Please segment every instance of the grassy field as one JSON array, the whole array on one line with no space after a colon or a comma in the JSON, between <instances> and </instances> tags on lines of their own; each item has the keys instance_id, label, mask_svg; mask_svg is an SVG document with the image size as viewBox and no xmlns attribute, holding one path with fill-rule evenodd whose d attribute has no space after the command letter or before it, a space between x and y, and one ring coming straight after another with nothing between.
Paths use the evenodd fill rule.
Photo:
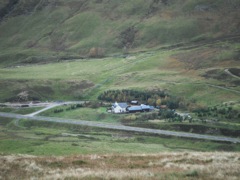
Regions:
<instances>
[{"instance_id":1,"label":"grassy field","mask_svg":"<svg viewBox=\"0 0 240 180\"><path fill-rule=\"evenodd\" d=\"M31 108L33 107L22 108L18 108L4 107L0 107L0 112L14 113L18 114L22 114L24 115L32 113L37 111L43 108L41 107L35 107Z\"/></svg>"},{"instance_id":2,"label":"grassy field","mask_svg":"<svg viewBox=\"0 0 240 180\"><path fill-rule=\"evenodd\" d=\"M239 80L223 72L225 68L239 68L239 36L237 27L239 12L234 9L239 6L239 1L231 0L231 4L221 0L214 2L188 0L181 3L174 1L152 1L146 2L142 0L135 1L111 2L104 0L100 2L90 1L80 4L77 0L71 1L49 2L37 1L31 2L19 1L13 11L9 12L0 26L1 36L0 51L0 101L15 101L21 92L28 91L29 99L48 100L75 100L84 99L96 100L99 94L106 90L113 89L164 89L173 95L184 98L185 104L193 103L190 107L212 105L239 99L239 92L234 92L230 90L239 90ZM7 5L5 0L0 7ZM229 27L227 33L225 27Z\"/></svg>"},{"instance_id":3,"label":"grassy field","mask_svg":"<svg viewBox=\"0 0 240 180\"><path fill-rule=\"evenodd\" d=\"M0 145L0 152L6 154L15 154L44 155L44 156L55 155L92 154L102 154L111 153L115 154L136 153L144 153L149 154L170 151L180 152L185 151L239 151L240 146L237 144L222 143L206 141L186 139L171 137L147 135L136 133L106 130L72 125L67 125L43 122L38 122L26 120L14 120L1 118Z\"/></svg>"},{"instance_id":4,"label":"grassy field","mask_svg":"<svg viewBox=\"0 0 240 180\"><path fill-rule=\"evenodd\" d=\"M213 171L215 179L217 173L218 179L231 178L239 177L238 166L240 145L236 144L204 141L162 136L156 136L136 133L116 131L111 131L86 127L25 120L19 120L0 118L0 161L2 165L0 168L0 177L23 178L29 177L54 178L58 177L71 178L81 177L85 179L106 178L132 178L143 179L147 178L154 179L188 179L197 178L206 179L213 178Z\"/></svg>"},{"instance_id":5,"label":"grassy field","mask_svg":"<svg viewBox=\"0 0 240 180\"><path fill-rule=\"evenodd\" d=\"M111 114L106 112L106 107L96 108L81 108L73 110L65 110L69 107L58 107L47 111L40 114L42 116L57 117L73 119L81 120L96 121L106 122L113 123L120 123L120 119L125 115L121 115ZM64 111L60 113L54 113L54 110L58 110L59 109L63 109Z\"/></svg>"},{"instance_id":6,"label":"grassy field","mask_svg":"<svg viewBox=\"0 0 240 180\"><path fill-rule=\"evenodd\" d=\"M0 68L1 82L0 99L3 101L16 96L23 91L28 91L30 96L43 100L60 99L71 100L86 99L96 99L100 92L110 89L140 89L144 90L149 89L164 89L173 95L180 97L189 101L194 101L204 105L212 105L229 101L233 101L239 98L239 93L230 91L233 90L240 91L240 88L233 83L238 83L238 80L228 75L229 82L225 84L225 79L210 77L205 78L203 74L207 74L210 68L215 68L224 73L223 69L229 67L229 61L225 60L227 64L220 67L215 67L215 61L211 60L211 66L207 58L203 59L201 63L208 63L208 67L195 69L185 69L185 63L181 57L176 58L176 55L184 52L174 50L170 51L154 51L147 53L140 53L132 55L126 58L109 58L99 59L79 60L48 64L44 65L35 65L10 68ZM240 66L237 62L235 67ZM227 89L221 89L222 86Z\"/></svg>"}]
</instances>

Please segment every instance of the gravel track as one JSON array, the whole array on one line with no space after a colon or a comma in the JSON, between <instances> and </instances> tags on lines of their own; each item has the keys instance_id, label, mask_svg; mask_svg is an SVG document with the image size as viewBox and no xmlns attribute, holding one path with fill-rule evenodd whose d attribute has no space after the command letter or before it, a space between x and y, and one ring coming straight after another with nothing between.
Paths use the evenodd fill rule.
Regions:
<instances>
[{"instance_id":1,"label":"gravel track","mask_svg":"<svg viewBox=\"0 0 240 180\"><path fill-rule=\"evenodd\" d=\"M90 122L92 121L77 120L58 118L52 117L32 116L24 115L9 113L0 113L0 116L3 117L9 118L26 119L40 121L54 122L57 123L72 124L86 126L101 128L117 130L126 131L137 132L154 134L172 136L190 138L198 139L202 139L216 141L229 142L236 143L240 143L240 139L238 138L233 138L221 136L214 136L198 134L179 132L170 131L164 130L152 129L135 127L131 127L122 125L117 125L108 123Z\"/></svg>"}]
</instances>

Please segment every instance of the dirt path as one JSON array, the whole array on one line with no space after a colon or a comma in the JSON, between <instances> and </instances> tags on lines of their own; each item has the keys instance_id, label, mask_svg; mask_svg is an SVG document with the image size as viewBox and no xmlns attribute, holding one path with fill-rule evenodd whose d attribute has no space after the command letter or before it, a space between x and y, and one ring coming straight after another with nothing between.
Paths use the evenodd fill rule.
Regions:
<instances>
[{"instance_id":1,"label":"dirt path","mask_svg":"<svg viewBox=\"0 0 240 180\"><path fill-rule=\"evenodd\" d=\"M25 115L31 117L32 117L43 112L58 106L62 106L64 104L58 103L54 104L52 104L43 109L40 110L30 114Z\"/></svg>"},{"instance_id":2,"label":"dirt path","mask_svg":"<svg viewBox=\"0 0 240 180\"><path fill-rule=\"evenodd\" d=\"M224 71L229 75L240 80L240 77L233 74L228 70L230 69L225 69Z\"/></svg>"},{"instance_id":3,"label":"dirt path","mask_svg":"<svg viewBox=\"0 0 240 180\"><path fill-rule=\"evenodd\" d=\"M43 109L37 111L26 115L27 116L32 117L41 113L48 110L58 106L73 104L82 104L85 102L83 101L66 101L68 102L63 102L59 103L55 102L43 103L34 104L30 103L0 103L0 105L2 105L10 107L22 107L24 105L28 105L30 107L43 107Z\"/></svg>"},{"instance_id":4,"label":"dirt path","mask_svg":"<svg viewBox=\"0 0 240 180\"><path fill-rule=\"evenodd\" d=\"M48 104L50 105L45 108L30 114L25 115L31 117L32 117L43 112L58 106L66 105L73 104L82 104L85 102L81 101L67 101L69 102L58 103Z\"/></svg>"},{"instance_id":5,"label":"dirt path","mask_svg":"<svg viewBox=\"0 0 240 180\"><path fill-rule=\"evenodd\" d=\"M207 85L211 87L212 87L224 90L232 92L239 94L240 94L240 91L231 89L224 87L216 85L210 84L205 84Z\"/></svg>"}]
</instances>

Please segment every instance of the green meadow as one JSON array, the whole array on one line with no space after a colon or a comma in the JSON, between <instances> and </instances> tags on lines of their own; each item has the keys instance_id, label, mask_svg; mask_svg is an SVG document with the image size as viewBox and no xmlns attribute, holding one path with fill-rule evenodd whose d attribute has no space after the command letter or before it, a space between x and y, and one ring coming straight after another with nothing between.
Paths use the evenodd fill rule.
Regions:
<instances>
[{"instance_id":1,"label":"green meadow","mask_svg":"<svg viewBox=\"0 0 240 180\"><path fill-rule=\"evenodd\" d=\"M199 140L199 141L188 139L184 139L172 137L158 136L128 132L114 131L108 131L101 129L78 126L67 125L43 122L38 122L26 120L14 120L1 118L0 130L0 135L1 139L0 144L0 152L3 154L23 154L47 156L52 155L58 155L56 156L65 155L90 154L104 154L108 153L115 154L121 154L144 153L149 154L169 151L180 152L203 151L239 151L240 147L238 144L233 144L214 142Z\"/></svg>"},{"instance_id":2,"label":"green meadow","mask_svg":"<svg viewBox=\"0 0 240 180\"><path fill-rule=\"evenodd\" d=\"M202 74L206 73L211 68L189 70L185 69L185 64L179 60L172 57L180 51L173 50L171 51L155 51L148 53L144 53L132 54L126 57L111 57L100 59L86 59L80 60L64 61L57 63L51 63L40 65L19 66L10 68L0 68L1 82L0 98L2 102L8 98L15 97L23 91L28 91L33 96L43 100L79 100L84 99L91 100L95 100L100 93L110 89L138 89L145 90L158 89L165 90L171 94L180 97L189 101L204 105L213 105L229 101L234 101L238 99L239 93L230 90L240 91L239 86L232 86L231 81L235 82L233 77L227 77L231 80L227 82L229 87L222 85L224 79L203 78ZM219 68L223 73L224 67ZM226 89L220 89L223 87Z\"/></svg>"}]
</instances>

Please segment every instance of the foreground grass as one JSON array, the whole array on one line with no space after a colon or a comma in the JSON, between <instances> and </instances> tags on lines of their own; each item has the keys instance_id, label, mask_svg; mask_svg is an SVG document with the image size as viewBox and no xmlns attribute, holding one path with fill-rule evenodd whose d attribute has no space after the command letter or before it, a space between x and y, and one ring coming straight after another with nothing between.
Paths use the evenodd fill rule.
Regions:
<instances>
[{"instance_id":1,"label":"foreground grass","mask_svg":"<svg viewBox=\"0 0 240 180\"><path fill-rule=\"evenodd\" d=\"M240 166L239 161L240 157L240 153L225 153L221 152L205 153L199 152L169 153L163 152L165 153L149 154L140 154L136 155L128 154L121 155L117 154L99 155L100 154L67 156L61 157L40 157L25 155L4 155L0 156L0 163L2 164L0 168L0 175L2 178L19 179L33 178L54 179L124 179L184 179L188 180L193 179L201 179L205 180L212 179L217 179L221 180L228 179L237 179L240 175L239 170Z\"/></svg>"}]
</instances>

